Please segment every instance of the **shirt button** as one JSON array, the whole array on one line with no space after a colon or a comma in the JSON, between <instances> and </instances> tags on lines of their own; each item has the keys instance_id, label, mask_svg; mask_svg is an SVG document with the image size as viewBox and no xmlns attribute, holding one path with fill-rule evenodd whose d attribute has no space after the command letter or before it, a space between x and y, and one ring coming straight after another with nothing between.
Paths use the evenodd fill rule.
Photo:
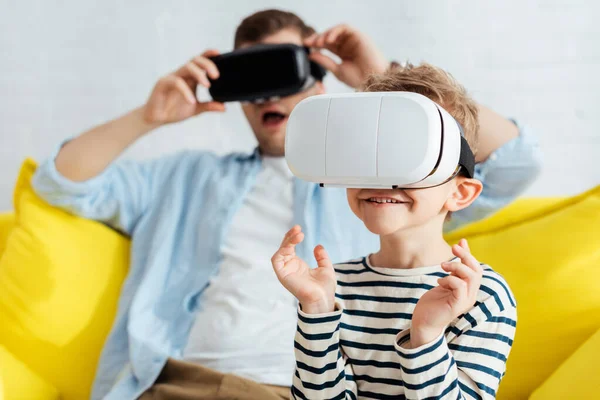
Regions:
<instances>
[{"instance_id":1,"label":"shirt button","mask_svg":"<svg viewBox=\"0 0 600 400\"><path fill-rule=\"evenodd\" d=\"M199 292L193 292L184 297L183 306L184 310L190 313L192 313L195 311L197 303Z\"/></svg>"}]
</instances>

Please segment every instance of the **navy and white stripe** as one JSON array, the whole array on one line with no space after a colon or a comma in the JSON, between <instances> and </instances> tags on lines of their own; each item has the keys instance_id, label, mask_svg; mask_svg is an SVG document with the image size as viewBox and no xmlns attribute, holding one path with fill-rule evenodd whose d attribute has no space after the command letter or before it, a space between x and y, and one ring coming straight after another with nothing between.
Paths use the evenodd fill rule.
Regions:
<instances>
[{"instance_id":1,"label":"navy and white stripe","mask_svg":"<svg viewBox=\"0 0 600 400\"><path fill-rule=\"evenodd\" d=\"M493 399L504 374L506 361L513 342L516 325L516 302L504 278L485 265L484 275L476 303L470 311L456 319L440 336L430 343L415 349L406 349L401 345L410 339L410 321L416 302L428 290L437 285L437 279L447 274L438 266L397 271L372 268L365 259L335 266L338 282L336 297L336 312L324 315L308 315L299 310L298 326L295 342L296 368L292 393L295 399L401 399L406 398Z\"/></svg>"}]
</instances>

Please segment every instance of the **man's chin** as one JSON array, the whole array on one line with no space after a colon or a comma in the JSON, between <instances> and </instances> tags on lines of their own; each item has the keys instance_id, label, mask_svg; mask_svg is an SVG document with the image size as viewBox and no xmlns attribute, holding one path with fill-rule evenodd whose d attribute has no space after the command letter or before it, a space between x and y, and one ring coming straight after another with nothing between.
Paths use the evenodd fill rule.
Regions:
<instances>
[{"instance_id":1,"label":"man's chin","mask_svg":"<svg viewBox=\"0 0 600 400\"><path fill-rule=\"evenodd\" d=\"M285 154L284 143L279 141L275 143L266 141L262 141L259 143L259 147L263 155L274 157L283 157Z\"/></svg>"},{"instance_id":2,"label":"man's chin","mask_svg":"<svg viewBox=\"0 0 600 400\"><path fill-rule=\"evenodd\" d=\"M258 136L257 138L261 150L264 155L275 156L283 156L285 147L285 130L281 130L283 131L273 133L273 132L266 134L263 131L259 140Z\"/></svg>"},{"instance_id":3,"label":"man's chin","mask_svg":"<svg viewBox=\"0 0 600 400\"><path fill-rule=\"evenodd\" d=\"M261 132L262 136L267 137L277 137L283 135L285 135L286 128L286 124L280 124L282 125L268 127L270 126L263 126L261 130Z\"/></svg>"}]
</instances>

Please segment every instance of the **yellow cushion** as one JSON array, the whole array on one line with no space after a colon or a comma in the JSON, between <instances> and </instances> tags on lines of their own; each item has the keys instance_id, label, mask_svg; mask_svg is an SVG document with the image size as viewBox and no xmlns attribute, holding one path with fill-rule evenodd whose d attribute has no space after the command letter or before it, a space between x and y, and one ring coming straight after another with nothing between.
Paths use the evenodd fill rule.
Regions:
<instances>
[{"instance_id":1,"label":"yellow cushion","mask_svg":"<svg viewBox=\"0 0 600 400\"><path fill-rule=\"evenodd\" d=\"M575 399L591 399L598 398L600 394L600 364L598 361L600 357L600 330L599 330L589 339L551 375L549 379L545 381L541 387L536 390L530 398L530 400L552 400Z\"/></svg>"},{"instance_id":2,"label":"yellow cushion","mask_svg":"<svg viewBox=\"0 0 600 400\"><path fill-rule=\"evenodd\" d=\"M562 200L543 200L541 208L530 200L528 206L521 202L516 203L492 218L448 235L446 239L454 243L462 237L467 237L474 255L481 261L489 264L506 278L516 296L518 320L515 342L507 365L507 372L500 389L498 398L509 399L527 398L542 382L588 338L600 327L600 292L599 287L600 269L600 186L583 194Z\"/></svg>"},{"instance_id":3,"label":"yellow cushion","mask_svg":"<svg viewBox=\"0 0 600 400\"><path fill-rule=\"evenodd\" d=\"M15 223L15 219L14 214L10 213L4 213L0 215L0 258L4 250L6 241Z\"/></svg>"},{"instance_id":4,"label":"yellow cushion","mask_svg":"<svg viewBox=\"0 0 600 400\"><path fill-rule=\"evenodd\" d=\"M59 398L57 390L32 371L23 363L16 358L2 346L0 346L0 399L7 400L53 400Z\"/></svg>"},{"instance_id":5,"label":"yellow cushion","mask_svg":"<svg viewBox=\"0 0 600 400\"><path fill-rule=\"evenodd\" d=\"M125 238L101 224L75 217L50 206L36 196L29 183L36 168L34 161L27 160L22 167L14 195L16 223L7 241L5 250L0 261L0 343L59 391L64 400L88 398L100 351L114 318L120 289L128 268L129 241Z\"/></svg>"}]
</instances>

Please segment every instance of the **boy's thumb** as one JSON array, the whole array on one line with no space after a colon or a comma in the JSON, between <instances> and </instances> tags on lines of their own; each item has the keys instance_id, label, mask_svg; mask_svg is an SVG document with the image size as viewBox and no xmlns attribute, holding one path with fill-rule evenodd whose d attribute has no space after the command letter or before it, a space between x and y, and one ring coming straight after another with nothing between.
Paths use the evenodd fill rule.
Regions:
<instances>
[{"instance_id":1,"label":"boy's thumb","mask_svg":"<svg viewBox=\"0 0 600 400\"><path fill-rule=\"evenodd\" d=\"M314 256L317 262L318 268L333 268L332 262L331 261L326 251L322 245L319 245L315 247L314 252Z\"/></svg>"}]
</instances>

